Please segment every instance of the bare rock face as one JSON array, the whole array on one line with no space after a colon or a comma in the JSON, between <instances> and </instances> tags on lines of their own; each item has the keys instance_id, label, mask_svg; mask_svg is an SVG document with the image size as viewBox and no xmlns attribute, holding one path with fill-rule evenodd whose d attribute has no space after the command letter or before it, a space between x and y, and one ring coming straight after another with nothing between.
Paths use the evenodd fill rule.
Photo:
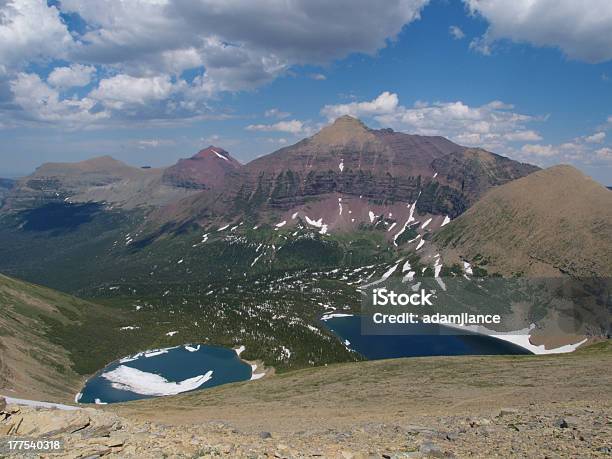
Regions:
<instances>
[{"instance_id":1,"label":"bare rock face","mask_svg":"<svg viewBox=\"0 0 612 459\"><path fill-rule=\"evenodd\" d=\"M378 203L413 202L419 197L418 212L456 216L461 214L489 188L526 175L538 169L483 150L468 149L441 137L432 137L399 133L390 129L372 130L356 118L343 116L313 136L248 163L229 182L221 201L226 204L217 211L227 212L236 207L267 208L286 210L331 193L359 196ZM210 206L209 196L201 196L199 203L191 201L195 208Z\"/></svg>"},{"instance_id":2,"label":"bare rock face","mask_svg":"<svg viewBox=\"0 0 612 459\"><path fill-rule=\"evenodd\" d=\"M242 165L236 160L226 151L218 147L210 146L188 159L182 159L175 165L166 169L163 174L162 181L166 184L171 186L191 189L204 190L219 188L225 184L228 177L234 174Z\"/></svg>"}]
</instances>

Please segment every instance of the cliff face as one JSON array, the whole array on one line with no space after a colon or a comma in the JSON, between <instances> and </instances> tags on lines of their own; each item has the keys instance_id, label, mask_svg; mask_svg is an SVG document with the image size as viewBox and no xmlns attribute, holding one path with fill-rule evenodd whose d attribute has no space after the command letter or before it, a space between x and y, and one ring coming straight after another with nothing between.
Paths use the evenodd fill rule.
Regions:
<instances>
[{"instance_id":1,"label":"cliff face","mask_svg":"<svg viewBox=\"0 0 612 459\"><path fill-rule=\"evenodd\" d=\"M490 188L524 176L538 169L480 149L468 149L441 137L431 137L399 133L389 129L372 130L355 118L344 116L311 137L246 164L229 179L222 193L212 196L205 193L184 203L194 211L188 213L185 208L182 214L210 215L211 210L221 213L230 213L237 208L274 209L285 211L333 193L363 198L380 204L392 204L398 202L413 203L418 197L417 210L422 213L458 216L474 203Z\"/></svg>"}]
</instances>

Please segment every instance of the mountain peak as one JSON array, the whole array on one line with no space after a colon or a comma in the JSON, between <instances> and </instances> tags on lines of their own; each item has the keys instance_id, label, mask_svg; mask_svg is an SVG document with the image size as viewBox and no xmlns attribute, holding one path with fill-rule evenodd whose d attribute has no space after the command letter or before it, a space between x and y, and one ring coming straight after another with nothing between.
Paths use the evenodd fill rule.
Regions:
<instances>
[{"instance_id":1,"label":"mountain peak","mask_svg":"<svg viewBox=\"0 0 612 459\"><path fill-rule=\"evenodd\" d=\"M325 127L312 138L318 143L332 145L352 143L362 143L369 140L373 140L374 136L369 128L360 120L349 115L343 115L335 120L333 123Z\"/></svg>"},{"instance_id":2,"label":"mountain peak","mask_svg":"<svg viewBox=\"0 0 612 459\"><path fill-rule=\"evenodd\" d=\"M195 155L191 159L201 159L209 157L223 157L223 159L229 159L231 158L228 152L221 148L211 145L206 148L201 150Z\"/></svg>"},{"instance_id":3,"label":"mountain peak","mask_svg":"<svg viewBox=\"0 0 612 459\"><path fill-rule=\"evenodd\" d=\"M241 167L241 164L235 159L228 152L221 148L212 145L201 150L189 159L180 159L176 165L170 167L165 170L162 179L164 183L177 187L192 189L208 189L222 186L227 176Z\"/></svg>"},{"instance_id":4,"label":"mountain peak","mask_svg":"<svg viewBox=\"0 0 612 459\"><path fill-rule=\"evenodd\" d=\"M349 129L366 130L370 129L359 119L350 115L344 115L337 118L330 126L339 129Z\"/></svg>"}]
</instances>

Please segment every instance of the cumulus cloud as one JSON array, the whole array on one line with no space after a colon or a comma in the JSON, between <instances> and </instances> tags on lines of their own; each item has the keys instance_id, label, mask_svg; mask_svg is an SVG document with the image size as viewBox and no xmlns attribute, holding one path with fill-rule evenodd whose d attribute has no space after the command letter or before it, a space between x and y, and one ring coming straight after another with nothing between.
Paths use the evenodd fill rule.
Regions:
<instances>
[{"instance_id":1,"label":"cumulus cloud","mask_svg":"<svg viewBox=\"0 0 612 459\"><path fill-rule=\"evenodd\" d=\"M432 103L419 101L412 108L401 105L397 94L386 91L370 101L324 106L321 113L329 119L348 114L357 117L371 117L384 127L390 127L402 131L425 135L440 135L445 136L461 144L471 146L480 146L497 151L505 151L509 142L541 141L540 133L528 127L529 123L538 121L537 117L516 112L513 106L499 101L494 101L481 106L471 106L461 101Z\"/></svg>"},{"instance_id":2,"label":"cumulus cloud","mask_svg":"<svg viewBox=\"0 0 612 459\"><path fill-rule=\"evenodd\" d=\"M568 141L557 144L529 144L523 145L517 153L520 159L533 162L537 164L545 166L561 162L579 165L600 166L608 166L612 164L612 149L608 146L600 146L605 140L606 136L604 132L599 131L591 135L578 136Z\"/></svg>"},{"instance_id":3,"label":"cumulus cloud","mask_svg":"<svg viewBox=\"0 0 612 459\"><path fill-rule=\"evenodd\" d=\"M71 125L77 126L86 123L105 119L109 117L109 112L102 110L97 110L95 101L88 97L80 99L69 98L61 99L58 91L42 81L38 75L23 72L18 74L15 80L11 81L10 88L14 95L14 102L24 110L24 115L27 121L55 122L60 120Z\"/></svg>"},{"instance_id":4,"label":"cumulus cloud","mask_svg":"<svg viewBox=\"0 0 612 459\"><path fill-rule=\"evenodd\" d=\"M58 10L54 7L48 6L46 1L36 0L6 0L0 2L0 74L9 72L15 68L19 69L33 61L64 57L71 48L74 42L72 37L60 17Z\"/></svg>"},{"instance_id":5,"label":"cumulus cloud","mask_svg":"<svg viewBox=\"0 0 612 459\"><path fill-rule=\"evenodd\" d=\"M460 40L464 38L465 34L460 27L456 26L457 25L453 25L449 27L449 34L456 40Z\"/></svg>"},{"instance_id":6,"label":"cumulus cloud","mask_svg":"<svg viewBox=\"0 0 612 459\"><path fill-rule=\"evenodd\" d=\"M399 104L399 98L396 94L385 91L371 101L359 102L354 102L346 104L330 105L325 105L320 113L325 116L330 120L337 118L344 115L350 115L355 117L368 116L375 116L394 113L397 109Z\"/></svg>"},{"instance_id":7,"label":"cumulus cloud","mask_svg":"<svg viewBox=\"0 0 612 459\"><path fill-rule=\"evenodd\" d=\"M91 97L99 101L106 106L116 109L120 109L127 105L132 104L143 105L151 101L166 99L174 89L173 85L168 76L145 77L134 77L127 75L115 75L117 76L101 80L98 87L90 93Z\"/></svg>"},{"instance_id":8,"label":"cumulus cloud","mask_svg":"<svg viewBox=\"0 0 612 459\"><path fill-rule=\"evenodd\" d=\"M612 162L612 148L608 147L604 147L599 149L594 153L598 156L597 157L603 160Z\"/></svg>"},{"instance_id":9,"label":"cumulus cloud","mask_svg":"<svg viewBox=\"0 0 612 459\"><path fill-rule=\"evenodd\" d=\"M295 135L305 133L307 129L303 122L298 120L292 120L288 121L280 121L276 123L272 124L261 124L249 125L245 128L250 131L275 132L281 132L290 133Z\"/></svg>"},{"instance_id":10,"label":"cumulus cloud","mask_svg":"<svg viewBox=\"0 0 612 459\"><path fill-rule=\"evenodd\" d=\"M430 0L388 0L383 8L369 0L339 0L332 2L317 0L238 0L230 2L223 0L102 0L91 2L64 0L49 5L46 0L0 0L0 78L14 81L25 66L35 61L51 63L58 59L69 63L49 71L48 86L58 89L87 86L95 73L106 75L87 97L110 109L113 117L122 117L121 110L131 110L126 116L135 116L133 106L157 101L157 109L150 112L150 116L185 118L200 115L207 110L207 101L221 93L250 90L270 82L294 66L326 63L353 53L374 53L396 37L406 24L419 19L421 11ZM61 14L70 14L81 19L85 26L69 31ZM18 106L23 110L37 104L22 101ZM312 78L323 79L323 74L314 74ZM188 79L183 75L188 69L191 75ZM164 96L167 103L161 107Z\"/></svg>"},{"instance_id":11,"label":"cumulus cloud","mask_svg":"<svg viewBox=\"0 0 612 459\"><path fill-rule=\"evenodd\" d=\"M605 140L606 136L606 132L598 132L594 134L586 137L585 136L585 141L589 143L601 143Z\"/></svg>"},{"instance_id":12,"label":"cumulus cloud","mask_svg":"<svg viewBox=\"0 0 612 459\"><path fill-rule=\"evenodd\" d=\"M74 64L68 67L56 67L50 74L47 79L48 83L55 87L65 89L75 87L81 87L86 86L90 83L92 76L96 71L95 67L78 64Z\"/></svg>"},{"instance_id":13,"label":"cumulus cloud","mask_svg":"<svg viewBox=\"0 0 612 459\"><path fill-rule=\"evenodd\" d=\"M521 151L523 153L530 156L543 157L549 157L554 156L559 154L559 151L552 145L527 144L522 146Z\"/></svg>"},{"instance_id":14,"label":"cumulus cloud","mask_svg":"<svg viewBox=\"0 0 612 459\"><path fill-rule=\"evenodd\" d=\"M489 54L493 45L499 40L506 39L516 42L530 43L536 46L556 47L562 50L568 57L594 63L612 60L612 3L608 0L592 0L586 1L566 0L464 0L471 14L482 16L490 25L484 35L474 40L470 48Z\"/></svg>"}]
</instances>

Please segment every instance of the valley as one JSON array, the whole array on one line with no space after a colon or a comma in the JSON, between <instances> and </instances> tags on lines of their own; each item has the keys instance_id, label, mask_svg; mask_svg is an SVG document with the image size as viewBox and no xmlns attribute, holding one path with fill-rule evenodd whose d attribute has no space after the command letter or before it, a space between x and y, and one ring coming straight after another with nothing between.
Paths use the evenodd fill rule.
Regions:
<instances>
[{"instance_id":1,"label":"valley","mask_svg":"<svg viewBox=\"0 0 612 459\"><path fill-rule=\"evenodd\" d=\"M577 313L542 304L517 308L506 291L495 292L495 279L517 273L494 261L494 255L510 248L494 224L510 229L503 217L513 210L491 211L491 206L507 194L511 203L528 214L529 227L513 216L518 228L509 241L516 241L521 227L538 236L540 221L549 227L563 224L573 236L584 230L590 237L574 237L573 271L540 253L538 257L547 277L604 279L609 266L590 263L612 246L604 231L595 233L589 225L605 228L611 221L608 192L567 167L542 170L482 150L462 147L440 137L413 136L388 130L372 130L353 117L342 117L313 136L242 166L225 150L211 146L167 169L138 169L106 157L73 164L46 164L10 188L0 215L0 271L10 276L84 298L79 314L62 320L40 316L45 325L40 338L52 343L68 358L63 365L77 381L93 374L117 359L146 350L171 348L191 343L244 349L241 358L281 372L364 360L363 356L331 331L320 319L353 315L359 321L364 295L373 286L394 284L406 289L426 286L445 302L475 288L491 290L488 297L498 303L521 337L510 342L526 342L529 349L552 349L606 336L606 307L576 306ZM573 219L551 224L539 215L552 206L545 193L572 177L574 193L564 199ZM553 241L538 239L537 244L549 253L568 253ZM559 331L559 323L579 313L587 322ZM587 195L596 219L591 223L578 210ZM458 306L494 310L493 304L477 303ZM610 287L604 281L592 296L597 299ZM538 208L529 199L537 195L546 201ZM524 182L537 192L521 196ZM62 394L49 392L56 400L67 401ZM476 234L486 240L467 243ZM544 337L550 328L555 334L553 338ZM480 215L494 222L478 221ZM477 229L486 226L490 234ZM517 259L520 266L531 266Z\"/></svg>"}]
</instances>

